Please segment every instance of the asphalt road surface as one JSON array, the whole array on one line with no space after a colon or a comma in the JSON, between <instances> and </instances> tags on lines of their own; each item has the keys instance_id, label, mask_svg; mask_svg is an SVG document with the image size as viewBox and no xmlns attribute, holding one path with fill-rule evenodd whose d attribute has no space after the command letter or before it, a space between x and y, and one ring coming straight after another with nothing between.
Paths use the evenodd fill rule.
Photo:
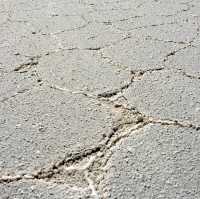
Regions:
<instances>
[{"instance_id":1,"label":"asphalt road surface","mask_svg":"<svg viewBox=\"0 0 200 199\"><path fill-rule=\"evenodd\" d=\"M200 199L200 0L33 0L0 0L0 199Z\"/></svg>"}]
</instances>

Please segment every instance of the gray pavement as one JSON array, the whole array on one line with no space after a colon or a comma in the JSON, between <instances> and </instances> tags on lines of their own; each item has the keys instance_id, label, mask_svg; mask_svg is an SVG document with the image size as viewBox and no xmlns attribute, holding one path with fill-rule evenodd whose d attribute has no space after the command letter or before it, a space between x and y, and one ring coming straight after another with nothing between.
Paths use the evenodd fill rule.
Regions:
<instances>
[{"instance_id":1,"label":"gray pavement","mask_svg":"<svg viewBox=\"0 0 200 199\"><path fill-rule=\"evenodd\" d=\"M109 0L105 1L89 0L16 0L0 0L0 199L87 199L184 199L200 199L200 33L200 0Z\"/></svg>"}]
</instances>

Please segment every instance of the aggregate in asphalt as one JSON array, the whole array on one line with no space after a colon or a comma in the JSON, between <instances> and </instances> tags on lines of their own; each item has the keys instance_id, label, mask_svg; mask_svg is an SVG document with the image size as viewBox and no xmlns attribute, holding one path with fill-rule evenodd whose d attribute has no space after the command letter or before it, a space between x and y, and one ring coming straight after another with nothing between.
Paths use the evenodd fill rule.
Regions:
<instances>
[{"instance_id":1,"label":"aggregate in asphalt","mask_svg":"<svg viewBox=\"0 0 200 199\"><path fill-rule=\"evenodd\" d=\"M162 199L200 199L200 53L200 0L104 0L100 1L94 0L28 0L0 0L0 199L62 199L82 199L86 198L97 199Z\"/></svg>"}]
</instances>

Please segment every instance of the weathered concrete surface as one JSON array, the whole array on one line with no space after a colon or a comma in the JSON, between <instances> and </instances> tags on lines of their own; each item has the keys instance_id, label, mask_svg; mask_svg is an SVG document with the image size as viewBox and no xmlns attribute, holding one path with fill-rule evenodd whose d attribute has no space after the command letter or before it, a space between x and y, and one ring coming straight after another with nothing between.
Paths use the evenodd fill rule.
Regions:
<instances>
[{"instance_id":1,"label":"weathered concrete surface","mask_svg":"<svg viewBox=\"0 0 200 199\"><path fill-rule=\"evenodd\" d=\"M106 1L88 0L32 0L0 0L0 198L92 198L99 199L109 198L113 199L128 198L177 198L200 198L200 151L199 146L200 112L200 0L171 0L167 1L155 0L110 0Z\"/></svg>"},{"instance_id":2,"label":"weathered concrete surface","mask_svg":"<svg viewBox=\"0 0 200 199\"><path fill-rule=\"evenodd\" d=\"M69 199L75 199L73 198L82 199L89 199L87 198L93 199L91 198L89 189L85 188L77 187L72 187L65 185L61 184L57 184L40 181L38 182L23 181L21 182L15 182L8 184L4 184L0 185L1 198L3 199L12 198L29 198L40 199L38 198L45 199L47 198L52 199L56 198L58 199L62 199L67 197Z\"/></svg>"},{"instance_id":3,"label":"weathered concrete surface","mask_svg":"<svg viewBox=\"0 0 200 199\"><path fill-rule=\"evenodd\" d=\"M199 150L200 138L199 132L188 128L183 128L171 126L155 125L150 125L142 129L132 134L132 135L118 143L118 145L112 150L113 154L107 164L107 172L104 179L103 188L105 194L105 198L166 198L188 198L195 199L199 197L199 185L200 181L199 177L200 167L198 166L199 162L200 154Z\"/></svg>"}]
</instances>

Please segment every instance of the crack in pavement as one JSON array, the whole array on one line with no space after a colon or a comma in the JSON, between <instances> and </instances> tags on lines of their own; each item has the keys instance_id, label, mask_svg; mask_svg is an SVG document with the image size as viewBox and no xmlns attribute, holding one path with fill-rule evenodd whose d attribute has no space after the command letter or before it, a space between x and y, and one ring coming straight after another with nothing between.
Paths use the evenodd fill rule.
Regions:
<instances>
[{"instance_id":1,"label":"crack in pavement","mask_svg":"<svg viewBox=\"0 0 200 199\"><path fill-rule=\"evenodd\" d=\"M165 15L164 14L160 15L157 16L168 17L176 16L184 12L187 12L191 10L192 7L193 9L194 5L190 5L190 3L193 1L189 1L191 2L179 3L181 4L185 5L183 4L187 5L187 8L184 8L179 11L175 12L177 13Z\"/></svg>"},{"instance_id":2,"label":"crack in pavement","mask_svg":"<svg viewBox=\"0 0 200 199\"><path fill-rule=\"evenodd\" d=\"M160 71L166 69L163 67L158 67L156 68L149 69L143 70L131 70L131 76L130 81L126 84L117 89L112 90L101 93L98 94L98 97L101 98L109 98L117 95L127 89L133 84L135 80L140 80L140 79L145 73L149 72L151 73L156 71Z\"/></svg>"},{"instance_id":3,"label":"crack in pavement","mask_svg":"<svg viewBox=\"0 0 200 199\"><path fill-rule=\"evenodd\" d=\"M129 17L116 20L112 20L104 21L103 22L99 21L96 23L102 23L106 25L112 25L113 23L120 22L128 21L132 19L136 19L146 17L145 13L144 15L139 15L131 16Z\"/></svg>"},{"instance_id":4,"label":"crack in pavement","mask_svg":"<svg viewBox=\"0 0 200 199\"><path fill-rule=\"evenodd\" d=\"M106 98L110 98L116 96L121 93L122 95L122 92L130 87L136 80L140 80L141 77L146 73L150 73L163 70L166 68L162 67L158 67L156 68L149 69L143 70L130 70L130 79L127 83L123 85L119 88L114 89L112 90L106 91L102 93L99 93L96 95L92 93L87 92L83 90L72 90L68 88L57 86L59 85L52 84L52 85L48 83L47 82L47 86L50 88L64 92L67 92L73 94L77 94L82 95L89 98L96 99L96 100L100 99L104 101L108 101L107 100Z\"/></svg>"},{"instance_id":5,"label":"crack in pavement","mask_svg":"<svg viewBox=\"0 0 200 199\"><path fill-rule=\"evenodd\" d=\"M151 36L147 36L146 39L149 40L162 42L167 43L171 43L183 45L187 45L189 43L187 42L181 41L167 40L166 40L155 38Z\"/></svg>"},{"instance_id":6,"label":"crack in pavement","mask_svg":"<svg viewBox=\"0 0 200 199\"><path fill-rule=\"evenodd\" d=\"M71 32L72 31L84 29L86 27L93 22L89 21L88 22L84 24L81 26L76 27L62 30L56 32L50 33L41 33L41 34L46 36L47 35L58 35L65 32Z\"/></svg>"},{"instance_id":7,"label":"crack in pavement","mask_svg":"<svg viewBox=\"0 0 200 199\"><path fill-rule=\"evenodd\" d=\"M155 24L140 26L134 27L135 28L125 29L114 26L117 30L124 31L129 31L141 29L146 29L152 27L157 27L167 25L172 25L177 23L173 22L163 23L165 22L161 23Z\"/></svg>"},{"instance_id":8,"label":"crack in pavement","mask_svg":"<svg viewBox=\"0 0 200 199\"><path fill-rule=\"evenodd\" d=\"M198 27L196 31L196 35L187 43L187 45L176 50L172 51L165 56L163 60L164 63L168 61L170 57L176 55L176 53L177 53L188 48L189 47L193 47L192 43L196 40L197 37L198 39L200 32L200 28Z\"/></svg>"},{"instance_id":9,"label":"crack in pavement","mask_svg":"<svg viewBox=\"0 0 200 199\"><path fill-rule=\"evenodd\" d=\"M39 64L39 58L41 58L41 56L33 56L29 58L29 61L21 64L15 68L14 69L13 71L23 73L25 69L30 69L30 68Z\"/></svg>"},{"instance_id":10,"label":"crack in pavement","mask_svg":"<svg viewBox=\"0 0 200 199\"><path fill-rule=\"evenodd\" d=\"M4 98L0 100L1 103L3 103L7 101L12 98L16 97L17 95L25 93L31 90L32 89L25 88L23 89L22 89L18 91L14 94L8 97L4 97Z\"/></svg>"},{"instance_id":11,"label":"crack in pavement","mask_svg":"<svg viewBox=\"0 0 200 199\"><path fill-rule=\"evenodd\" d=\"M19 95L26 93L32 90L38 86L38 85L41 86L42 86L44 82L36 70L33 70L31 74L31 76L34 76L35 78L34 82L31 82L31 85L26 88L19 89L19 90L7 97L3 97L3 95L0 100L0 103L4 103L8 101L13 98L14 98ZM19 71L19 73L24 73L28 72L28 71L26 67L26 70L24 70L25 68L22 69L21 67L17 72ZM15 72L17 71L13 71L11 72ZM28 67L30 66L26 66ZM30 67L29 69L31 69Z\"/></svg>"},{"instance_id":12,"label":"crack in pavement","mask_svg":"<svg viewBox=\"0 0 200 199\"><path fill-rule=\"evenodd\" d=\"M182 75L187 77L191 79L195 79L200 80L200 76L192 75L187 73L181 69L178 70L182 72L181 73Z\"/></svg>"}]
</instances>

